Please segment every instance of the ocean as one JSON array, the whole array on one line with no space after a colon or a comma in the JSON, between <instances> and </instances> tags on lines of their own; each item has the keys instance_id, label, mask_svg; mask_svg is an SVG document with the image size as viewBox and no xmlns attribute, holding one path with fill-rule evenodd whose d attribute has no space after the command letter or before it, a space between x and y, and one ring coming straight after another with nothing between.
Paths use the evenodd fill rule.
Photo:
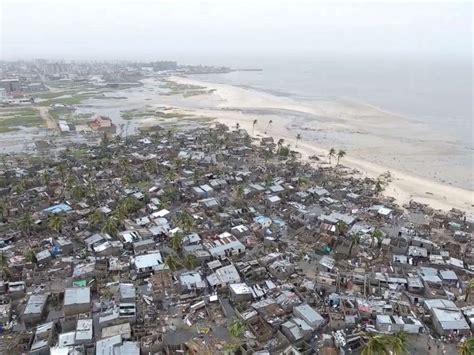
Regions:
<instances>
[{"instance_id":1,"label":"ocean","mask_svg":"<svg viewBox=\"0 0 474 355\"><path fill-rule=\"evenodd\" d=\"M198 79L260 90L280 96L286 96L302 102L310 102L321 99L347 99L374 106L382 110L397 114L408 120L426 123L433 132L444 134L449 141L454 141L466 149L474 152L472 96L472 58L443 58L434 56L430 58L383 56L327 56L301 58L274 56L266 58L222 58L222 62L214 64L228 65L234 68L261 68L263 71L236 71L224 74L216 74L196 75Z\"/></svg>"}]
</instances>

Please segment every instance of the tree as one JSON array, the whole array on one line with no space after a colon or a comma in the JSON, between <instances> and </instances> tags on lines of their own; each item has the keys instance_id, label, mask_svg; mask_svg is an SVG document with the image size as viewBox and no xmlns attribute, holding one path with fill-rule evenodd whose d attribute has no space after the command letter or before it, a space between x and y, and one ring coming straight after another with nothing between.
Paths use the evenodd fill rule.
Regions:
<instances>
[{"instance_id":1,"label":"tree","mask_svg":"<svg viewBox=\"0 0 474 355\"><path fill-rule=\"evenodd\" d=\"M118 226L119 222L116 216L110 216L105 222L102 228L102 233L106 233L113 236L114 235L118 232Z\"/></svg>"},{"instance_id":2,"label":"tree","mask_svg":"<svg viewBox=\"0 0 474 355\"><path fill-rule=\"evenodd\" d=\"M392 353L395 355L400 355L405 354L407 353L408 333L404 331L399 331L395 336L390 338L391 347L392 349Z\"/></svg>"},{"instance_id":3,"label":"tree","mask_svg":"<svg viewBox=\"0 0 474 355\"><path fill-rule=\"evenodd\" d=\"M177 253L180 253L182 249L183 241L183 235L180 233L175 233L175 235L171 238L170 243L171 248Z\"/></svg>"},{"instance_id":4,"label":"tree","mask_svg":"<svg viewBox=\"0 0 474 355\"><path fill-rule=\"evenodd\" d=\"M474 338L472 337L463 342L460 347L459 350L459 355L470 355L474 354Z\"/></svg>"},{"instance_id":5,"label":"tree","mask_svg":"<svg viewBox=\"0 0 474 355\"><path fill-rule=\"evenodd\" d=\"M271 125L273 122L272 120L269 120L267 126L265 130L265 134L267 134L269 131L269 129Z\"/></svg>"},{"instance_id":6,"label":"tree","mask_svg":"<svg viewBox=\"0 0 474 355\"><path fill-rule=\"evenodd\" d=\"M89 215L88 220L90 225L95 228L99 226L104 222L105 218L104 214L98 209L95 209L92 214Z\"/></svg>"},{"instance_id":7,"label":"tree","mask_svg":"<svg viewBox=\"0 0 474 355\"><path fill-rule=\"evenodd\" d=\"M240 128L240 123L237 122L236 125L236 130L238 131Z\"/></svg>"},{"instance_id":8,"label":"tree","mask_svg":"<svg viewBox=\"0 0 474 355\"><path fill-rule=\"evenodd\" d=\"M252 137L254 134L254 129L256 125L258 122L258 121L256 118L253 122L252 129Z\"/></svg>"},{"instance_id":9,"label":"tree","mask_svg":"<svg viewBox=\"0 0 474 355\"><path fill-rule=\"evenodd\" d=\"M29 213L25 213L18 223L20 230L22 231L25 236L31 236L32 231L34 223L34 222L31 215Z\"/></svg>"},{"instance_id":10,"label":"tree","mask_svg":"<svg viewBox=\"0 0 474 355\"><path fill-rule=\"evenodd\" d=\"M51 180L51 177L49 173L46 171L44 171L41 177L42 183L47 186L48 188Z\"/></svg>"},{"instance_id":11,"label":"tree","mask_svg":"<svg viewBox=\"0 0 474 355\"><path fill-rule=\"evenodd\" d=\"M282 148L284 143L284 139L282 138L280 138L277 143L278 148L277 150L277 154L279 154L281 149Z\"/></svg>"},{"instance_id":12,"label":"tree","mask_svg":"<svg viewBox=\"0 0 474 355\"><path fill-rule=\"evenodd\" d=\"M36 256L35 252L31 249L30 249L26 251L25 252L23 255L25 258L25 260L31 263L36 263Z\"/></svg>"},{"instance_id":13,"label":"tree","mask_svg":"<svg viewBox=\"0 0 474 355\"><path fill-rule=\"evenodd\" d=\"M377 241L378 246L380 244L382 239L384 235L383 232L378 229L376 229L372 232L371 236L372 240L371 242L371 246L370 247L372 248L375 242L376 239Z\"/></svg>"},{"instance_id":14,"label":"tree","mask_svg":"<svg viewBox=\"0 0 474 355\"><path fill-rule=\"evenodd\" d=\"M341 220L342 221L338 221L337 226L337 230L338 228L339 235L345 235L348 230L348 226L345 222Z\"/></svg>"},{"instance_id":15,"label":"tree","mask_svg":"<svg viewBox=\"0 0 474 355\"><path fill-rule=\"evenodd\" d=\"M339 165L340 158L341 160L346 154L347 153L343 150L339 150L337 154L337 164L335 165Z\"/></svg>"},{"instance_id":16,"label":"tree","mask_svg":"<svg viewBox=\"0 0 474 355\"><path fill-rule=\"evenodd\" d=\"M2 222L4 222L6 221L6 217L8 214L8 208L4 200L0 201L0 217Z\"/></svg>"},{"instance_id":17,"label":"tree","mask_svg":"<svg viewBox=\"0 0 474 355\"><path fill-rule=\"evenodd\" d=\"M336 150L333 148L332 147L329 151L328 156L329 160L329 164L331 164L331 159L335 157L336 155Z\"/></svg>"},{"instance_id":18,"label":"tree","mask_svg":"<svg viewBox=\"0 0 474 355\"><path fill-rule=\"evenodd\" d=\"M179 269L180 265L181 266L177 258L171 255L170 255L165 259L165 263L169 268L172 272L173 272Z\"/></svg>"},{"instance_id":19,"label":"tree","mask_svg":"<svg viewBox=\"0 0 474 355\"><path fill-rule=\"evenodd\" d=\"M244 198L245 190L244 185L241 184L237 187L236 192L236 198L240 200Z\"/></svg>"},{"instance_id":20,"label":"tree","mask_svg":"<svg viewBox=\"0 0 474 355\"><path fill-rule=\"evenodd\" d=\"M61 233L62 231L63 226L64 222L64 216L62 215L56 214L52 214L54 215L50 215L48 219L48 225L50 229L58 233Z\"/></svg>"},{"instance_id":21,"label":"tree","mask_svg":"<svg viewBox=\"0 0 474 355\"><path fill-rule=\"evenodd\" d=\"M351 241L350 247L348 253L350 258L351 256L352 258L352 251L354 246L359 244L360 242L361 234L357 233L358 234L353 235Z\"/></svg>"},{"instance_id":22,"label":"tree","mask_svg":"<svg viewBox=\"0 0 474 355\"><path fill-rule=\"evenodd\" d=\"M298 146L298 141L302 139L302 138L301 134L298 133L296 137L296 149Z\"/></svg>"},{"instance_id":23,"label":"tree","mask_svg":"<svg viewBox=\"0 0 474 355\"><path fill-rule=\"evenodd\" d=\"M474 279L471 279L468 283L468 284L465 291L465 297L464 301L467 302L469 302L468 301L470 294L474 289Z\"/></svg>"},{"instance_id":24,"label":"tree","mask_svg":"<svg viewBox=\"0 0 474 355\"><path fill-rule=\"evenodd\" d=\"M187 269L189 270L193 270L197 265L198 263L197 258L193 255L186 255L182 260L180 263L182 265Z\"/></svg>"},{"instance_id":25,"label":"tree","mask_svg":"<svg viewBox=\"0 0 474 355\"><path fill-rule=\"evenodd\" d=\"M374 335L376 336L371 336L369 340L365 345L360 355L390 355L391 340L389 336L379 335Z\"/></svg>"},{"instance_id":26,"label":"tree","mask_svg":"<svg viewBox=\"0 0 474 355\"><path fill-rule=\"evenodd\" d=\"M182 229L186 232L190 232L194 226L194 218L190 213L186 211L182 211L178 216L177 219L176 224Z\"/></svg>"},{"instance_id":27,"label":"tree","mask_svg":"<svg viewBox=\"0 0 474 355\"><path fill-rule=\"evenodd\" d=\"M236 319L232 321L232 322L229 329L229 333L230 333L232 337L237 338L242 338L245 332L246 327L245 323L240 320Z\"/></svg>"},{"instance_id":28,"label":"tree","mask_svg":"<svg viewBox=\"0 0 474 355\"><path fill-rule=\"evenodd\" d=\"M0 253L0 271L4 276L5 278L9 279L11 275L11 272L8 265L8 260L6 256L2 250Z\"/></svg>"}]
</instances>

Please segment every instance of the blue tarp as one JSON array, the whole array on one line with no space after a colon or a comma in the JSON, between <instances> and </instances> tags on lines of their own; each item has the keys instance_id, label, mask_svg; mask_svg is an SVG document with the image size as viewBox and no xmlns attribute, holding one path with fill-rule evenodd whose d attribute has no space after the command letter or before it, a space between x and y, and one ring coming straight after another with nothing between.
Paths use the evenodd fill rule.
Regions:
<instances>
[{"instance_id":1,"label":"blue tarp","mask_svg":"<svg viewBox=\"0 0 474 355\"><path fill-rule=\"evenodd\" d=\"M68 205L64 203L60 203L62 204L55 205L45 209L43 211L49 214L55 214L64 213L72 210L72 208Z\"/></svg>"}]
</instances>

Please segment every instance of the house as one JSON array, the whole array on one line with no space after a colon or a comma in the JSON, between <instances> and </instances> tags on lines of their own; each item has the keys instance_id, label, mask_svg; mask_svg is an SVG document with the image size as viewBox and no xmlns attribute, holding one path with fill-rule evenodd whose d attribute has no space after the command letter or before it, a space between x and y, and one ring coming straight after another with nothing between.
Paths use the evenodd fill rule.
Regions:
<instances>
[{"instance_id":1,"label":"house","mask_svg":"<svg viewBox=\"0 0 474 355\"><path fill-rule=\"evenodd\" d=\"M90 344L93 340L93 320L89 318L83 319L85 318L82 318L77 320L77 322L75 332L75 344Z\"/></svg>"},{"instance_id":2,"label":"house","mask_svg":"<svg viewBox=\"0 0 474 355\"><path fill-rule=\"evenodd\" d=\"M179 279L180 287L181 291L185 292L192 291L204 290L206 288L206 284L199 273L198 272L190 271L191 272L186 272L179 275Z\"/></svg>"},{"instance_id":3,"label":"house","mask_svg":"<svg viewBox=\"0 0 474 355\"><path fill-rule=\"evenodd\" d=\"M245 283L237 283L229 285L230 299L235 302L237 303L239 302L243 302L252 300L252 289Z\"/></svg>"},{"instance_id":4,"label":"house","mask_svg":"<svg viewBox=\"0 0 474 355\"><path fill-rule=\"evenodd\" d=\"M114 336L99 340L96 343L96 355L124 354L131 355L140 355L140 348L138 343L131 341L127 341L123 339L122 335L116 335Z\"/></svg>"},{"instance_id":5,"label":"house","mask_svg":"<svg viewBox=\"0 0 474 355\"><path fill-rule=\"evenodd\" d=\"M163 270L167 268L167 267L164 263L162 256L160 252L155 252L153 253L136 256L133 262L135 269L139 274L148 273L155 271Z\"/></svg>"},{"instance_id":6,"label":"house","mask_svg":"<svg viewBox=\"0 0 474 355\"><path fill-rule=\"evenodd\" d=\"M119 300L122 302L135 302L136 292L136 291L135 287L133 283L121 283L120 282L118 291L119 293Z\"/></svg>"},{"instance_id":7,"label":"house","mask_svg":"<svg viewBox=\"0 0 474 355\"><path fill-rule=\"evenodd\" d=\"M280 259L282 260L277 260L272 263L268 266L268 271L275 277L279 279L284 279L286 278L295 272L295 265L289 261L285 259Z\"/></svg>"},{"instance_id":8,"label":"house","mask_svg":"<svg viewBox=\"0 0 474 355\"><path fill-rule=\"evenodd\" d=\"M448 309L433 307L430 312L432 317L433 325L437 333L442 336L445 336L453 334L462 335L469 335L471 331L470 327L461 311L458 309Z\"/></svg>"},{"instance_id":9,"label":"house","mask_svg":"<svg viewBox=\"0 0 474 355\"><path fill-rule=\"evenodd\" d=\"M38 326L36 329L35 334L31 343L29 354L32 355L42 355L49 354L50 349L53 344L54 339L56 330L54 322L50 322Z\"/></svg>"},{"instance_id":10,"label":"house","mask_svg":"<svg viewBox=\"0 0 474 355\"><path fill-rule=\"evenodd\" d=\"M265 202L266 206L272 208L270 207L275 207L281 203L281 199L280 197L275 195L271 195L271 196L266 197Z\"/></svg>"},{"instance_id":11,"label":"house","mask_svg":"<svg viewBox=\"0 0 474 355\"><path fill-rule=\"evenodd\" d=\"M441 270L438 272L441 280L444 285L455 286L456 286L459 281L457 274L454 271L450 270Z\"/></svg>"},{"instance_id":12,"label":"house","mask_svg":"<svg viewBox=\"0 0 474 355\"><path fill-rule=\"evenodd\" d=\"M211 255L215 258L222 258L228 256L237 255L245 252L245 247L236 237L226 231L225 233L220 234L217 240L211 241L204 243L205 247Z\"/></svg>"},{"instance_id":13,"label":"house","mask_svg":"<svg viewBox=\"0 0 474 355\"><path fill-rule=\"evenodd\" d=\"M232 264L219 268L213 273L207 276L207 281L211 287L224 287L230 284L236 283L240 283L241 281L239 274L237 270L233 264Z\"/></svg>"},{"instance_id":14,"label":"house","mask_svg":"<svg viewBox=\"0 0 474 355\"><path fill-rule=\"evenodd\" d=\"M83 313L88 313L90 310L91 296L90 287L75 287L73 288L66 288L64 295L64 306L63 308L65 315L71 315Z\"/></svg>"},{"instance_id":15,"label":"house","mask_svg":"<svg viewBox=\"0 0 474 355\"><path fill-rule=\"evenodd\" d=\"M45 314L46 306L49 298L49 294L32 294L29 298L25 307L22 317L23 322L27 324L32 324L37 323L42 320L42 319Z\"/></svg>"},{"instance_id":16,"label":"house","mask_svg":"<svg viewBox=\"0 0 474 355\"><path fill-rule=\"evenodd\" d=\"M297 317L304 320L308 325L314 329L318 329L319 328L323 325L325 321L323 317L311 307L307 304L302 304L293 308L293 314Z\"/></svg>"},{"instance_id":17,"label":"house","mask_svg":"<svg viewBox=\"0 0 474 355\"><path fill-rule=\"evenodd\" d=\"M89 127L93 130L97 130L95 131L109 129L113 127L112 120L109 118L105 116L97 116L93 121L89 122Z\"/></svg>"},{"instance_id":18,"label":"house","mask_svg":"<svg viewBox=\"0 0 474 355\"><path fill-rule=\"evenodd\" d=\"M307 340L310 338L313 331L312 327L308 325L305 321L296 317L294 317L289 320L285 322L281 325L281 331L288 339L291 343L295 343L299 342L303 340Z\"/></svg>"}]
</instances>

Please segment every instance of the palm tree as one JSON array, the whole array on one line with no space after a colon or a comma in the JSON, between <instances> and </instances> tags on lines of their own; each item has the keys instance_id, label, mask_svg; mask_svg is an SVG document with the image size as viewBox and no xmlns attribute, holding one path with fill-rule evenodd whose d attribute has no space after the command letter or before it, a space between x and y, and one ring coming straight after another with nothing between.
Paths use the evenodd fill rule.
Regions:
<instances>
[{"instance_id":1,"label":"palm tree","mask_svg":"<svg viewBox=\"0 0 474 355\"><path fill-rule=\"evenodd\" d=\"M408 333L404 331L399 331L395 336L391 337L391 341L392 354L396 355L400 355L408 353L407 352Z\"/></svg>"},{"instance_id":2,"label":"palm tree","mask_svg":"<svg viewBox=\"0 0 474 355\"><path fill-rule=\"evenodd\" d=\"M186 211L182 211L178 216L176 223L180 228L187 232L191 231L194 226L194 218L191 214Z\"/></svg>"},{"instance_id":3,"label":"palm tree","mask_svg":"<svg viewBox=\"0 0 474 355\"><path fill-rule=\"evenodd\" d=\"M28 213L25 213L23 217L20 220L18 224L20 229L26 237L27 236L31 236L32 230L34 223L32 216Z\"/></svg>"},{"instance_id":4,"label":"palm tree","mask_svg":"<svg viewBox=\"0 0 474 355\"><path fill-rule=\"evenodd\" d=\"M298 145L298 141L302 139L302 138L301 134L298 133L296 137L296 146L295 146L297 149Z\"/></svg>"},{"instance_id":5,"label":"palm tree","mask_svg":"<svg viewBox=\"0 0 474 355\"><path fill-rule=\"evenodd\" d=\"M371 240L371 245L370 247L372 248L374 244L375 240L377 240L378 245L381 241L384 235L383 232L378 229L375 229L371 235L372 241Z\"/></svg>"},{"instance_id":6,"label":"palm tree","mask_svg":"<svg viewBox=\"0 0 474 355\"><path fill-rule=\"evenodd\" d=\"M165 263L169 268L172 272L173 272L179 269L180 265L181 266L178 260L174 256L170 255L165 259Z\"/></svg>"},{"instance_id":7,"label":"palm tree","mask_svg":"<svg viewBox=\"0 0 474 355\"><path fill-rule=\"evenodd\" d=\"M175 235L171 238L170 243L171 248L177 253L180 253L182 249L183 241L183 235L180 233L175 233Z\"/></svg>"},{"instance_id":8,"label":"palm tree","mask_svg":"<svg viewBox=\"0 0 474 355\"><path fill-rule=\"evenodd\" d=\"M1 251L0 256L0 272L7 278L9 278L11 275L10 268L9 270L8 264L8 260L6 256L3 251Z\"/></svg>"},{"instance_id":9,"label":"palm tree","mask_svg":"<svg viewBox=\"0 0 474 355\"><path fill-rule=\"evenodd\" d=\"M336 155L336 150L333 148L332 147L329 151L328 155L329 159L329 164L331 164L331 159L335 157Z\"/></svg>"},{"instance_id":10,"label":"palm tree","mask_svg":"<svg viewBox=\"0 0 474 355\"><path fill-rule=\"evenodd\" d=\"M238 131L240 128L240 123L237 122L236 125L236 130Z\"/></svg>"},{"instance_id":11,"label":"palm tree","mask_svg":"<svg viewBox=\"0 0 474 355\"><path fill-rule=\"evenodd\" d=\"M348 226L345 222L341 220L342 221L338 221L337 226L337 230L338 228L339 235L344 235L348 230Z\"/></svg>"},{"instance_id":12,"label":"palm tree","mask_svg":"<svg viewBox=\"0 0 474 355\"><path fill-rule=\"evenodd\" d=\"M105 220L104 215L99 209L95 209L92 214L89 215L88 220L90 225L94 227L96 227L102 224L104 221Z\"/></svg>"},{"instance_id":13,"label":"palm tree","mask_svg":"<svg viewBox=\"0 0 474 355\"><path fill-rule=\"evenodd\" d=\"M183 258L180 263L181 264L187 269L189 270L193 270L196 267L198 263L197 258L193 255L185 255L187 256Z\"/></svg>"},{"instance_id":14,"label":"palm tree","mask_svg":"<svg viewBox=\"0 0 474 355\"><path fill-rule=\"evenodd\" d=\"M283 146L284 142L284 139L282 138L280 138L277 143L278 148L277 150L277 154L278 154Z\"/></svg>"},{"instance_id":15,"label":"palm tree","mask_svg":"<svg viewBox=\"0 0 474 355\"><path fill-rule=\"evenodd\" d=\"M236 198L240 200L244 198L245 191L244 184L243 186L242 184L238 186L236 190Z\"/></svg>"},{"instance_id":16,"label":"palm tree","mask_svg":"<svg viewBox=\"0 0 474 355\"><path fill-rule=\"evenodd\" d=\"M470 355L474 354L474 338L472 337L463 342L459 349L459 355Z\"/></svg>"},{"instance_id":17,"label":"palm tree","mask_svg":"<svg viewBox=\"0 0 474 355\"><path fill-rule=\"evenodd\" d=\"M267 126L265 130L265 134L267 134L271 125L273 122L272 120L269 120Z\"/></svg>"},{"instance_id":18,"label":"palm tree","mask_svg":"<svg viewBox=\"0 0 474 355\"><path fill-rule=\"evenodd\" d=\"M341 160L346 154L347 153L343 150L339 150L337 154L337 164L335 165L339 165L340 158Z\"/></svg>"},{"instance_id":19,"label":"palm tree","mask_svg":"<svg viewBox=\"0 0 474 355\"><path fill-rule=\"evenodd\" d=\"M229 329L229 333L230 333L232 337L236 338L240 338L244 335L246 327L245 323L240 320L236 319L232 321L232 322Z\"/></svg>"},{"instance_id":20,"label":"palm tree","mask_svg":"<svg viewBox=\"0 0 474 355\"><path fill-rule=\"evenodd\" d=\"M390 355L391 340L389 336L379 335L374 335L376 336L371 336L369 341L365 345L360 355Z\"/></svg>"},{"instance_id":21,"label":"palm tree","mask_svg":"<svg viewBox=\"0 0 474 355\"><path fill-rule=\"evenodd\" d=\"M361 236L361 235L362 234L358 233L354 235L353 234L351 241L350 247L348 253L350 258L351 256L352 258L352 251L354 246L359 244Z\"/></svg>"},{"instance_id":22,"label":"palm tree","mask_svg":"<svg viewBox=\"0 0 474 355\"><path fill-rule=\"evenodd\" d=\"M474 290L474 279L471 279L468 283L465 293L465 297L464 301L467 302L469 298L471 291Z\"/></svg>"},{"instance_id":23,"label":"palm tree","mask_svg":"<svg viewBox=\"0 0 474 355\"><path fill-rule=\"evenodd\" d=\"M62 231L63 226L64 222L64 218L62 215L56 214L52 214L48 219L48 225L50 229L58 233L61 233Z\"/></svg>"},{"instance_id":24,"label":"palm tree","mask_svg":"<svg viewBox=\"0 0 474 355\"><path fill-rule=\"evenodd\" d=\"M102 233L106 233L113 236L114 235L118 232L118 226L119 222L116 216L110 216L105 222L102 228Z\"/></svg>"},{"instance_id":25,"label":"palm tree","mask_svg":"<svg viewBox=\"0 0 474 355\"><path fill-rule=\"evenodd\" d=\"M43 173L41 177L43 184L47 186L45 187L49 187L49 184L51 180L51 178L50 174L46 171L44 172Z\"/></svg>"},{"instance_id":26,"label":"palm tree","mask_svg":"<svg viewBox=\"0 0 474 355\"><path fill-rule=\"evenodd\" d=\"M36 256L35 252L31 249L29 249L23 254L25 258L25 260L32 263L36 263Z\"/></svg>"},{"instance_id":27,"label":"palm tree","mask_svg":"<svg viewBox=\"0 0 474 355\"><path fill-rule=\"evenodd\" d=\"M254 134L254 128L258 122L258 121L256 118L253 122L252 129L252 137Z\"/></svg>"}]
</instances>

